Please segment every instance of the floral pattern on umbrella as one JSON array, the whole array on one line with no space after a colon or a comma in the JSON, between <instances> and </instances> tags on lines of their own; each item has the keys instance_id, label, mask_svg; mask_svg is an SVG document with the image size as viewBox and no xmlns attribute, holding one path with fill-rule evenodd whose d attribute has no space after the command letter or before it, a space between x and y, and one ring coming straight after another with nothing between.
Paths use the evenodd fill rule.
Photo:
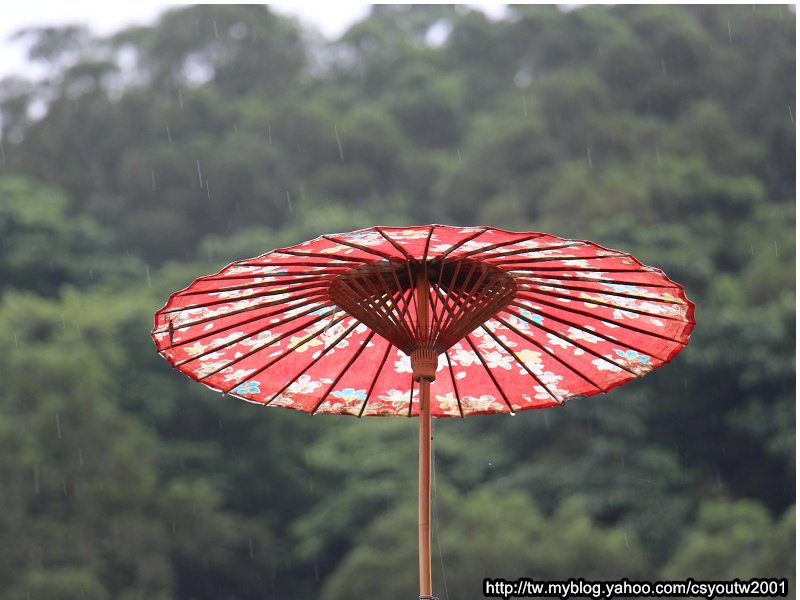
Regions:
<instances>
[{"instance_id":1,"label":"floral pattern on umbrella","mask_svg":"<svg viewBox=\"0 0 800 600\"><path fill-rule=\"evenodd\" d=\"M438 356L432 388L432 416L447 417L542 408L607 391L668 362L685 346L694 324L693 309L681 286L629 255L582 240L570 240L543 233L515 233L488 227L454 227L432 225L406 228L375 227L354 232L328 235L232 264L172 295L156 316L152 335L160 354L181 371L209 387L248 401L309 412L373 416L417 416L420 404L408 355L415 346L413 326L420 308L409 288L415 272L423 269L429 286L430 344Z\"/></svg>"}]
</instances>

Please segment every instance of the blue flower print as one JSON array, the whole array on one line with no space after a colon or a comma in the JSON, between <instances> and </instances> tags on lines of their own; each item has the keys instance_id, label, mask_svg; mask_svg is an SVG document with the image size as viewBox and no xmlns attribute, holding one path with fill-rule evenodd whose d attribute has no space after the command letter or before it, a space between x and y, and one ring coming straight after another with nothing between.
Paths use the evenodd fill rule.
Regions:
<instances>
[{"instance_id":1,"label":"blue flower print","mask_svg":"<svg viewBox=\"0 0 800 600\"><path fill-rule=\"evenodd\" d=\"M630 349L626 350L614 349L614 352L629 364L651 365L650 364L651 357L647 355L638 353L637 351Z\"/></svg>"},{"instance_id":2,"label":"blue flower print","mask_svg":"<svg viewBox=\"0 0 800 600\"><path fill-rule=\"evenodd\" d=\"M245 395L251 395L260 393L260 383L257 381L249 381L243 383L239 385L231 391L231 393Z\"/></svg>"},{"instance_id":3,"label":"blue flower print","mask_svg":"<svg viewBox=\"0 0 800 600\"><path fill-rule=\"evenodd\" d=\"M540 315L524 309L519 312L522 316L539 325L543 325L543 317Z\"/></svg>"},{"instance_id":4,"label":"blue flower print","mask_svg":"<svg viewBox=\"0 0 800 600\"><path fill-rule=\"evenodd\" d=\"M335 391L331 394L335 397L341 399L346 402L348 401L361 400L365 400L367 396L366 395L366 390L356 390L352 388L344 388L344 389Z\"/></svg>"},{"instance_id":5,"label":"blue flower print","mask_svg":"<svg viewBox=\"0 0 800 600\"><path fill-rule=\"evenodd\" d=\"M628 292L629 293L633 293L637 291L637 287L633 285L615 284L603 284L607 286L606 287L610 288L614 291L620 293Z\"/></svg>"}]
</instances>

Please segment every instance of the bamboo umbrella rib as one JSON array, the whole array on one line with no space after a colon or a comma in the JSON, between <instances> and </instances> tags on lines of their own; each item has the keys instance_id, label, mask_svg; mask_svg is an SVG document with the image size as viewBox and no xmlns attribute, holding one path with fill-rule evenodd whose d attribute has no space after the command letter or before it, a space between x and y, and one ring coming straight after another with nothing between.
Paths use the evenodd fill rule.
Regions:
<instances>
[{"instance_id":1,"label":"bamboo umbrella rib","mask_svg":"<svg viewBox=\"0 0 800 600\"><path fill-rule=\"evenodd\" d=\"M470 346L482 364L499 393L508 407L510 412L514 413L515 411L511 405L505 393L500 385L480 352L472 340L470 335L464 336L464 338Z\"/></svg>"},{"instance_id":2,"label":"bamboo umbrella rib","mask_svg":"<svg viewBox=\"0 0 800 600\"><path fill-rule=\"evenodd\" d=\"M445 352L445 357L447 362L450 375L453 387L454 393L461 418L464 418L464 414L457 383L451 360L449 354L449 352Z\"/></svg>"},{"instance_id":3,"label":"bamboo umbrella rib","mask_svg":"<svg viewBox=\"0 0 800 600\"><path fill-rule=\"evenodd\" d=\"M327 398L333 389L348 371L361 354L366 348L368 344L375 334L375 332L371 330L368 336L342 369L326 391L321 397L310 414L315 414ZM356 321L347 333L348 335L358 324ZM343 338L337 340L335 344L332 344L329 348L335 347Z\"/></svg>"},{"instance_id":4,"label":"bamboo umbrella rib","mask_svg":"<svg viewBox=\"0 0 800 600\"><path fill-rule=\"evenodd\" d=\"M674 305L686 306L685 304L677 299L669 300L660 296L650 296L642 294L637 294L627 291L605 290L561 283L549 282L544 278L526 277L517 276L513 279L520 285L520 289L529 289L532 291L538 291L544 288L563 289L573 291L581 291L596 294L608 295ZM651 284L636 286L631 285L631 287L651 287Z\"/></svg>"},{"instance_id":5,"label":"bamboo umbrella rib","mask_svg":"<svg viewBox=\"0 0 800 600\"><path fill-rule=\"evenodd\" d=\"M584 276L586 277L567 275L561 275L554 273L549 273L539 276L534 274L542 269L534 268L532 269L513 269L508 273L513 275L518 272L528 272L533 273L532 279L542 279L544 283L548 280L587 282L588 283L618 285L638 287L642 287L665 288L674 289L676 285L666 282L662 284L649 282L641 284L635 282L614 280L613 279ZM644 273L653 273L640 270L629 272ZM566 273L570 269L561 269Z\"/></svg>"},{"instance_id":6,"label":"bamboo umbrella rib","mask_svg":"<svg viewBox=\"0 0 800 600\"><path fill-rule=\"evenodd\" d=\"M549 333L571 345L577 347L609 364L622 369L628 372L632 375L637 376L636 372L628 367L617 363L611 359L602 355L590 348L584 346L575 340L571 340L562 334L535 322L529 319L523 315L514 311L507 307L506 312L537 327L546 333ZM548 352L551 356L555 356L555 354Z\"/></svg>"},{"instance_id":7,"label":"bamboo umbrella rib","mask_svg":"<svg viewBox=\"0 0 800 600\"><path fill-rule=\"evenodd\" d=\"M528 257L510 259L498 260L491 258L483 259L491 264L504 266L509 265L513 267L528 264L538 264L548 262L563 262L584 261L614 258L624 258L628 256L619 252L615 254L581 256L556 256ZM602 269L606 271L609 269Z\"/></svg>"},{"instance_id":8,"label":"bamboo umbrella rib","mask_svg":"<svg viewBox=\"0 0 800 600\"><path fill-rule=\"evenodd\" d=\"M279 306L294 308L298 305L298 301L314 298L320 299L321 303L328 300L327 295L318 291L295 296L288 300L283 298L256 305L249 304L235 309L200 317L194 320L182 322L179 326L173 327L176 331L199 325L205 323L248 312ZM170 319L170 323L174 324L174 320Z\"/></svg>"},{"instance_id":9,"label":"bamboo umbrella rib","mask_svg":"<svg viewBox=\"0 0 800 600\"><path fill-rule=\"evenodd\" d=\"M195 336L186 339L182 339L177 343L171 343L169 349L173 349L196 342L213 334L216 335L226 331L281 314L285 312L287 306L292 310L312 304L316 307L320 307L323 302L315 302L310 301L294 304L289 306L289 303L282 304L282 308L245 319L215 330L211 333L205 331ZM252 307L240 310L235 313L228 313L214 317L213 319L207 319L191 324L194 325L211 320L218 320L232 315L235 316L253 311ZM175 329L176 331L189 325L183 325ZM324 305L317 310L321 310L326 307ZM320 299L326 299L322 296L319 296ZM285 321L277 321L280 323Z\"/></svg>"},{"instance_id":10,"label":"bamboo umbrella rib","mask_svg":"<svg viewBox=\"0 0 800 600\"><path fill-rule=\"evenodd\" d=\"M649 312L641 309L621 306L600 300L584 298L572 297L575 302L590 303L594 305L600 306L639 315L680 322L685 322L684 318L676 316L664 315L660 313ZM541 290L520 290L516 297L534 299L533 297L544 296L551 298L564 298L565 296L553 292Z\"/></svg>"},{"instance_id":11,"label":"bamboo umbrella rib","mask_svg":"<svg viewBox=\"0 0 800 600\"><path fill-rule=\"evenodd\" d=\"M495 340L495 342L503 348L506 352L509 355L539 384L556 403L564 405L564 400L560 398L554 393L550 389L521 359L497 336L486 327L483 324L480 328L491 337Z\"/></svg>"},{"instance_id":12,"label":"bamboo umbrella rib","mask_svg":"<svg viewBox=\"0 0 800 600\"><path fill-rule=\"evenodd\" d=\"M494 319L523 339L537 347L545 354L552 357L559 363L568 369L580 378L584 380L594 387L599 391L604 391L603 387L595 382L585 374L566 361L560 358L557 353L551 353L538 341L534 338L529 336L506 320L497 315Z\"/></svg>"},{"instance_id":13,"label":"bamboo umbrella rib","mask_svg":"<svg viewBox=\"0 0 800 600\"><path fill-rule=\"evenodd\" d=\"M292 278L299 275L307 276L310 271L316 275L337 275L353 268L353 263L337 265L330 263L298 261L297 262L254 264L242 265L238 263L234 263L225 268L230 271L224 270L220 273L199 278L195 282L223 282L241 279L250 279L259 277ZM271 270L264 271L263 269L285 266L295 268L300 267L304 270L289 271ZM252 271L231 271L241 267L252 268ZM262 269L261 272L254 269Z\"/></svg>"},{"instance_id":14,"label":"bamboo umbrella rib","mask_svg":"<svg viewBox=\"0 0 800 600\"><path fill-rule=\"evenodd\" d=\"M542 237L544 234L535 231L534 233L526 235L520 238L509 239L507 240L469 251L460 256L464 258L479 254L499 248L520 243L521 243Z\"/></svg>"},{"instance_id":15,"label":"bamboo umbrella rib","mask_svg":"<svg viewBox=\"0 0 800 600\"><path fill-rule=\"evenodd\" d=\"M335 279L335 275L325 274L321 276L317 274L309 275L305 272L301 273L286 273L279 275L272 274L254 275L248 275L245 279L253 280L256 279L269 279L269 281L252 281L238 285L233 285L214 288L213 292L207 290L179 292L176 296L183 297L195 295L205 295L222 291L232 291L236 290L269 287L290 284L308 283L322 281L331 281ZM346 273L345 269L337 274ZM200 283L209 283L208 279Z\"/></svg>"},{"instance_id":16,"label":"bamboo umbrella rib","mask_svg":"<svg viewBox=\"0 0 800 600\"><path fill-rule=\"evenodd\" d=\"M321 350L319 354L311 360L297 373L288 379L286 384L279 390L272 395L272 397L264 405L268 405L281 395L294 383L301 377L324 356L339 344L344 339L351 334L354 329L358 326L358 322L355 322L341 334L331 343ZM240 381L238 385L244 384L253 377L250 376Z\"/></svg>"},{"instance_id":17,"label":"bamboo umbrella rib","mask_svg":"<svg viewBox=\"0 0 800 600\"><path fill-rule=\"evenodd\" d=\"M385 259L391 262L398 262L397 257L385 252L347 240L342 240L332 235L323 235L322 238L335 243L351 247L366 253L371 254L377 257ZM367 262L373 262L372 260Z\"/></svg>"},{"instance_id":18,"label":"bamboo umbrella rib","mask_svg":"<svg viewBox=\"0 0 800 600\"><path fill-rule=\"evenodd\" d=\"M462 239L454 244L443 253L441 255L437 256L437 260L443 261L454 251L465 244L488 232L491 228L485 227L477 231Z\"/></svg>"},{"instance_id":19,"label":"bamboo umbrella rib","mask_svg":"<svg viewBox=\"0 0 800 600\"><path fill-rule=\"evenodd\" d=\"M380 227L375 228L381 236L385 239L402 254L405 259L406 266L415 265L420 261L408 253L406 249L393 238L389 235Z\"/></svg>"},{"instance_id":20,"label":"bamboo umbrella rib","mask_svg":"<svg viewBox=\"0 0 800 600\"><path fill-rule=\"evenodd\" d=\"M349 316L344 315L334 320L323 328L307 336L292 346L288 347L286 351L255 370L247 378L251 378L257 375L293 353L294 350L318 336L330 327L342 321ZM226 365L200 378L202 380L241 361L264 348L257 348L235 359ZM291 331L280 335L281 340L305 327L301 326ZM233 389L241 383L239 381L229 389Z\"/></svg>"},{"instance_id":21,"label":"bamboo umbrella rib","mask_svg":"<svg viewBox=\"0 0 800 600\"><path fill-rule=\"evenodd\" d=\"M277 323L271 323L266 326L255 331L248 332L240 336L213 347L209 346L207 350L190 358L177 361L173 364L177 367L181 366L186 363L198 360L207 355L218 351L223 348L236 344L246 339L252 338L270 329L280 325L306 316L315 312L317 308L312 308L292 316ZM322 319L327 318L330 314L324 314L300 326L301 329ZM276 339L272 341L278 341L278 337Z\"/></svg>"},{"instance_id":22,"label":"bamboo umbrella rib","mask_svg":"<svg viewBox=\"0 0 800 600\"><path fill-rule=\"evenodd\" d=\"M186 305L163 310L161 314L170 314L200 308L205 308L222 304L235 303L233 302L248 300L270 296L285 294L290 294L297 291L303 291L311 289L326 289L328 283L324 282L319 285L314 285L310 284L301 286L297 286L293 289L287 288L272 290L235 298L220 299L203 303L191 304Z\"/></svg>"},{"instance_id":23,"label":"bamboo umbrella rib","mask_svg":"<svg viewBox=\"0 0 800 600\"><path fill-rule=\"evenodd\" d=\"M611 343L616 344L625 345L632 349L639 351L638 349L620 341L612 337L587 328L583 325L577 323L573 323L552 314L543 309L542 310L534 309L541 314L555 321L576 329L581 330L591 335L605 340ZM610 322L608 319L601 318L584 311L537 298L536 302L541 305L592 318L599 323ZM641 334L671 342L675 342L675 338L634 326L623 320L614 322L618 327L630 330ZM512 304L521 308L527 309L532 308L515 300Z\"/></svg>"},{"instance_id":24,"label":"bamboo umbrella rib","mask_svg":"<svg viewBox=\"0 0 800 600\"><path fill-rule=\"evenodd\" d=\"M383 356L372 379L372 381L368 390L364 401L357 416L361 418L365 410L382 372L391 350L393 346L387 341L386 344L386 351Z\"/></svg>"},{"instance_id":25,"label":"bamboo umbrella rib","mask_svg":"<svg viewBox=\"0 0 800 600\"><path fill-rule=\"evenodd\" d=\"M328 254L320 252L303 252L295 250L283 250L282 252L296 256L312 258L330 258L332 254ZM371 264L375 260L361 257L349 257L339 254L335 257L341 260L346 260L354 263L365 264ZM400 262L395 259L393 262Z\"/></svg>"},{"instance_id":26,"label":"bamboo umbrella rib","mask_svg":"<svg viewBox=\"0 0 800 600\"><path fill-rule=\"evenodd\" d=\"M561 249L575 247L579 247L587 245L581 242L571 242L567 243L549 246L542 246L534 248L523 248L485 255L482 254L478 257L482 260L493 260L501 257L522 254L530 254L543 252L557 249ZM481 251L485 251L491 248L482 248Z\"/></svg>"}]
</instances>

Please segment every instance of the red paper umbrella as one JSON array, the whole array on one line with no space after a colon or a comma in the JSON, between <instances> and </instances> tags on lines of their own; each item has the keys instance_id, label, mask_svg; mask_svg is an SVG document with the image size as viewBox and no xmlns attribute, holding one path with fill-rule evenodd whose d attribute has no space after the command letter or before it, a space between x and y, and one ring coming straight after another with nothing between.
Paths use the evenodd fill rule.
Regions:
<instances>
[{"instance_id":1,"label":"red paper umbrella","mask_svg":"<svg viewBox=\"0 0 800 600\"><path fill-rule=\"evenodd\" d=\"M420 598L430 597L429 518L430 416L448 417L543 408L609 390L664 364L684 347L694 324L693 309L681 286L629 255L582 240L567 240L549 234L510 232L488 227L460 228L434 225L405 228L376 227L349 233L329 235L229 265L216 274L200 278L172 296L155 317L153 336L160 354L185 374L209 387L251 402L305 411L363 416L420 416Z\"/></svg>"}]
</instances>

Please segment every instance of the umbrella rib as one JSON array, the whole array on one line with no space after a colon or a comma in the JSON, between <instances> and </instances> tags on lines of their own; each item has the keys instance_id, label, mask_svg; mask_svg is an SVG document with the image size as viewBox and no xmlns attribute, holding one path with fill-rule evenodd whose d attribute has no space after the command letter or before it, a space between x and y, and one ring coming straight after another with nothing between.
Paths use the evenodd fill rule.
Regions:
<instances>
[{"instance_id":1,"label":"umbrella rib","mask_svg":"<svg viewBox=\"0 0 800 600\"><path fill-rule=\"evenodd\" d=\"M289 294L295 291L303 291L313 289L325 289L325 284L320 285L310 285L298 286L292 290L288 288L273 290L236 298L221 299L203 303L193 304L162 310L160 314L169 314L199 308L204 308L221 304L232 303L259 298L283 294Z\"/></svg>"},{"instance_id":2,"label":"umbrella rib","mask_svg":"<svg viewBox=\"0 0 800 600\"><path fill-rule=\"evenodd\" d=\"M351 290L357 293L351 295L350 300L361 309L365 311L363 314L368 315L373 311L385 315L392 323L393 309L389 306L388 301L391 295L378 295L376 290L370 289L370 281L365 274L360 274L349 280L357 290ZM356 294L360 291L360 296ZM378 309L382 307L383 311Z\"/></svg>"},{"instance_id":3,"label":"umbrella rib","mask_svg":"<svg viewBox=\"0 0 800 600\"><path fill-rule=\"evenodd\" d=\"M613 338L589 329L582 325L568 321L549 312L539 311L541 314L546 315L553 320L572 327L583 330L593 336L601 338L611 343L618 344L622 344L622 342ZM611 321L583 311L552 302L539 299L534 301L552 309L557 309L576 314L582 316L589 317L599 322L609 322ZM618 321L613 323L622 328L641 334L671 342L675 342L674 338L633 326L625 323L625 321ZM529 309L530 307L515 301L511 303L521 308ZM634 346L627 346L638 351Z\"/></svg>"},{"instance_id":4,"label":"umbrella rib","mask_svg":"<svg viewBox=\"0 0 800 600\"><path fill-rule=\"evenodd\" d=\"M392 292L386 280L382 277L379 278L387 296L392 299L393 305L390 311L401 328L408 335L409 339L413 339L413 333L407 321L404 317L405 313L401 307L400 299L408 306L408 301L404 294L404 290L399 285L399 281L396 276L396 272L392 271L399 286Z\"/></svg>"},{"instance_id":5,"label":"umbrella rib","mask_svg":"<svg viewBox=\"0 0 800 600\"><path fill-rule=\"evenodd\" d=\"M463 337L471 347L484 367L487 373L500 394L511 413L515 412L508 399L495 377L485 360L471 339L469 335Z\"/></svg>"},{"instance_id":6,"label":"umbrella rib","mask_svg":"<svg viewBox=\"0 0 800 600\"><path fill-rule=\"evenodd\" d=\"M410 388L408 406L408 412L407 417L410 418L412 417L413 410L414 382L412 377Z\"/></svg>"},{"instance_id":7,"label":"umbrella rib","mask_svg":"<svg viewBox=\"0 0 800 600\"><path fill-rule=\"evenodd\" d=\"M554 285L556 283L548 280L588 282L589 283L622 285L638 287L651 287L675 289L677 287L672 283L666 283L662 284L649 282L641 285L635 282L614 280L606 278L572 276L553 274L549 274L537 276L536 273L541 270L538 268L530 269L511 269L508 273L524 272L533 273L533 275L521 279L540 279L546 284ZM643 273L651 273L653 272L640 270L630 272ZM569 269L563 269L564 272L569 271ZM578 270L574 270L573 273L578 273Z\"/></svg>"},{"instance_id":8,"label":"umbrella rib","mask_svg":"<svg viewBox=\"0 0 800 600\"><path fill-rule=\"evenodd\" d=\"M332 254L328 254L317 252L301 252L301 251L285 249L281 252L288 254L301 257L318 258L330 258ZM337 255L336 258L340 260L346 260L354 263L367 264L374 262L374 259L368 259L360 257L345 257L341 255Z\"/></svg>"},{"instance_id":9,"label":"umbrella rib","mask_svg":"<svg viewBox=\"0 0 800 600\"><path fill-rule=\"evenodd\" d=\"M323 235L321 237L329 241L351 247L361 251L387 260L391 262L399 262L396 257L389 254L357 243L339 239L331 235ZM372 261L367 261L371 263Z\"/></svg>"},{"instance_id":10,"label":"umbrella rib","mask_svg":"<svg viewBox=\"0 0 800 600\"><path fill-rule=\"evenodd\" d=\"M285 306L280 309L271 312L246 319L210 332L206 332L188 339L182 339L176 344L171 344L170 349L178 347L204 339L228 330L232 329L280 314L285 311ZM312 304L310 301L290 306L291 310ZM229 316L233 313L228 313L201 322L212 320L218 320ZM236 315L241 314L253 309L247 309L232 314ZM190 325L181 325L178 329L182 329ZM195 326L195 323L190 324Z\"/></svg>"},{"instance_id":11,"label":"umbrella rib","mask_svg":"<svg viewBox=\"0 0 800 600\"><path fill-rule=\"evenodd\" d=\"M190 362L201 359L203 357L235 344L264 332L271 328L307 315L312 314L315 310L309 309L284 320L280 320L276 323L271 323L264 327L255 331L248 332L243 335L212 348L210 347L205 351L199 354L186 359L181 360L174 363L177 368ZM313 324L323 319L329 317L329 313L311 320L310 324ZM281 337L270 341L272 342L277 341L283 337Z\"/></svg>"},{"instance_id":12,"label":"umbrella rib","mask_svg":"<svg viewBox=\"0 0 800 600\"><path fill-rule=\"evenodd\" d=\"M442 254L437 257L437 259L443 261L451 253L458 248L482 235L491 229L487 227L482 227L479 231L475 232L464 238L450 247Z\"/></svg>"},{"instance_id":13,"label":"umbrella rib","mask_svg":"<svg viewBox=\"0 0 800 600\"><path fill-rule=\"evenodd\" d=\"M686 306L677 299L670 300L657 296L648 296L641 294L636 294L629 292L624 292L609 290L603 290L561 283L549 282L544 278L535 278L518 276L514 279L533 291L537 291L544 287L549 287L554 289L561 288L568 290L589 292L596 294L611 295L621 297L675 305ZM652 287L649 284L638 286L630 286L633 287Z\"/></svg>"},{"instance_id":14,"label":"umbrella rib","mask_svg":"<svg viewBox=\"0 0 800 600\"><path fill-rule=\"evenodd\" d=\"M330 327L344 320L347 316L346 315L334 320L322 329L317 331L303 339L293 346L288 348L287 351L281 354L252 372L247 378L251 379L262 372L288 356L290 356L295 349L305 344L322 333ZM262 347L251 351L209 374L202 376L201 380L215 374L248 357L262 349ZM282 334L279 339L283 339L288 335L295 333L305 327L299 327L291 331ZM239 381L229 389L233 389L241 383ZM272 341L279 341L277 339Z\"/></svg>"},{"instance_id":15,"label":"umbrella rib","mask_svg":"<svg viewBox=\"0 0 800 600\"><path fill-rule=\"evenodd\" d=\"M539 263L561 261L561 262L582 261L615 258L625 258L630 256L623 253L616 253L614 254L584 256L549 256L525 258L512 259L495 261L493 257L485 259L495 265L510 265L514 266L532 263Z\"/></svg>"},{"instance_id":16,"label":"umbrella rib","mask_svg":"<svg viewBox=\"0 0 800 600\"><path fill-rule=\"evenodd\" d=\"M590 303L595 305L636 314L680 322L685 322L684 318L654 313L636 308L632 308L615 305L611 303L600 300L585 298L581 298L571 297L572 300L576 302ZM539 295L555 298L564 298L565 296L557 293L543 290L520 290L517 295L519 297L527 297Z\"/></svg>"},{"instance_id":17,"label":"umbrella rib","mask_svg":"<svg viewBox=\"0 0 800 600\"><path fill-rule=\"evenodd\" d=\"M457 404L461 418L464 418L464 414L456 379L451 360L448 352L445 353L446 360L448 364L448 368L453 386L454 392L456 398Z\"/></svg>"},{"instance_id":18,"label":"umbrella rib","mask_svg":"<svg viewBox=\"0 0 800 600\"><path fill-rule=\"evenodd\" d=\"M410 255L406 249L390 236L380 227L375 227L376 231L402 254L405 258L404 262L408 265L409 263L414 264L418 264L419 262L417 259Z\"/></svg>"},{"instance_id":19,"label":"umbrella rib","mask_svg":"<svg viewBox=\"0 0 800 600\"><path fill-rule=\"evenodd\" d=\"M544 236L544 234L540 232L535 232L521 238L508 240L480 248L478 248L461 255L461 258L465 258L476 254L480 254L484 252L494 250L498 248L525 242Z\"/></svg>"},{"instance_id":20,"label":"umbrella rib","mask_svg":"<svg viewBox=\"0 0 800 600\"><path fill-rule=\"evenodd\" d=\"M364 412L381 374L393 346L388 341L384 340L387 345L386 351L378 366L369 388L364 401L359 412L358 417L361 418Z\"/></svg>"},{"instance_id":21,"label":"umbrella rib","mask_svg":"<svg viewBox=\"0 0 800 600\"><path fill-rule=\"evenodd\" d=\"M617 363L611 359L600 354L594 350L580 344L575 340L571 340L560 333L535 322L527 318L523 315L514 311L513 313L507 306L506 312L537 327L543 331L557 337L562 340L571 345L581 349L586 352L616 367L626 371L634 376L639 376L636 372L628 367ZM555 357L557 353L548 353Z\"/></svg>"},{"instance_id":22,"label":"umbrella rib","mask_svg":"<svg viewBox=\"0 0 800 600\"><path fill-rule=\"evenodd\" d=\"M480 328L491 337L495 340L495 342L499 345L538 383L558 404L563 405L564 401L551 391L549 387L521 360L519 358L501 339L492 332L485 325L481 325Z\"/></svg>"},{"instance_id":23,"label":"umbrella rib","mask_svg":"<svg viewBox=\"0 0 800 600\"><path fill-rule=\"evenodd\" d=\"M347 262L337 265L335 260L308 261L298 260L290 260L262 262L252 262L252 258L251 260L238 261L231 264L226 269L241 267L265 268L270 267L292 267L305 266L312 267L319 266L327 268L325 269L352 268L351 264ZM210 276L212 278L221 275L218 273ZM238 273L228 277L233 277L239 275Z\"/></svg>"},{"instance_id":24,"label":"umbrella rib","mask_svg":"<svg viewBox=\"0 0 800 600\"><path fill-rule=\"evenodd\" d=\"M263 267L277 266L300 267L305 268L302 272L276 271L269 271L263 272L255 271L236 272L229 274L224 273L225 269L240 267L242 265L235 263L225 268L222 272L211 275L198 278L195 282L207 282L226 281L242 279L249 279L259 277L290 277L298 274L307 275L310 271L317 275L336 275L353 268L353 264L344 264L340 266L335 266L330 263L322 263L324 262L313 263L302 261L297 262L276 264L272 263L261 265ZM313 268L314 267L325 267L311 271L306 268ZM257 265L252 264L247 266L257 267Z\"/></svg>"},{"instance_id":25,"label":"umbrella rib","mask_svg":"<svg viewBox=\"0 0 800 600\"><path fill-rule=\"evenodd\" d=\"M302 369L302 370L289 379L285 385L273 395L265 404L265 406L271 403L301 377L324 356L344 339L360 324L356 321L330 344L325 347L316 358L312 358ZM238 383L236 387L245 383L251 379L252 375Z\"/></svg>"},{"instance_id":26,"label":"umbrella rib","mask_svg":"<svg viewBox=\"0 0 800 600\"><path fill-rule=\"evenodd\" d=\"M222 313L203 317L192 321L185 322L174 329L178 330L183 329L204 323L217 320L247 312L269 308L276 306L288 306L294 302L311 298L327 299L326 295L319 292L313 292L315 293L303 294L295 296L289 300L283 299L274 300L255 306L247 306ZM174 324L174 320L169 321ZM279 314L279 311L273 314Z\"/></svg>"},{"instance_id":27,"label":"umbrella rib","mask_svg":"<svg viewBox=\"0 0 800 600\"><path fill-rule=\"evenodd\" d=\"M268 278L272 281L264 281L245 283L228 286L220 286L212 289L225 291L252 288L267 287L289 283L305 283L323 280L327 281L335 279L335 275L329 274L324 274L321 276L317 273L310 275L304 272L299 273L265 274L261 275L257 274L253 274L235 279L264 279ZM204 283L229 281L234 278L219 278L215 279L199 279L194 283ZM182 297L209 293L211 290L204 291L179 293L177 295ZM336 273L340 274L347 271L345 270Z\"/></svg>"},{"instance_id":28,"label":"umbrella rib","mask_svg":"<svg viewBox=\"0 0 800 600\"><path fill-rule=\"evenodd\" d=\"M314 415L327 398L331 391L338 383L365 349L375 333L374 331L370 330L370 333L361 346L354 354L343 368L317 403L310 414ZM346 333L349 334L359 323L355 323ZM332 348L337 344L344 338L340 337L336 342L329 347Z\"/></svg>"},{"instance_id":29,"label":"umbrella rib","mask_svg":"<svg viewBox=\"0 0 800 600\"><path fill-rule=\"evenodd\" d=\"M545 251L568 248L577 247L586 245L585 242L574 241L570 240L568 243L549 246L544 246L533 248L524 248L506 251L488 255L489 256L481 256L481 260L491 260L506 256L530 253L537 253ZM490 247L480 249L484 251L493 249Z\"/></svg>"},{"instance_id":30,"label":"umbrella rib","mask_svg":"<svg viewBox=\"0 0 800 600\"><path fill-rule=\"evenodd\" d=\"M493 318L501 324L541 350L545 354L552 357L559 363L594 387L599 391L604 392L604 388L566 361L560 358L557 353L548 351L540 342L529 336L513 325L498 315ZM545 388L544 384L540 382Z\"/></svg>"}]
</instances>

